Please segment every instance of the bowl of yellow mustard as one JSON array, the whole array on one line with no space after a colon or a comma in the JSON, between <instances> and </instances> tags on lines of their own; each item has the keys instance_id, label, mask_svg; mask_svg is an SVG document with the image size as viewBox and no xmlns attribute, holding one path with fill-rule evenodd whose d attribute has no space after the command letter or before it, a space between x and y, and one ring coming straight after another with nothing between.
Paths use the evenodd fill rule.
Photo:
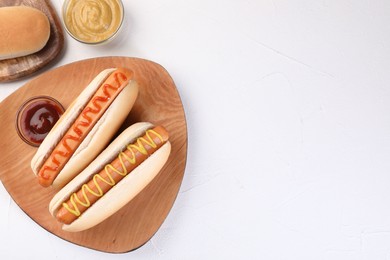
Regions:
<instances>
[{"instance_id":1,"label":"bowl of yellow mustard","mask_svg":"<svg viewBox=\"0 0 390 260\"><path fill-rule=\"evenodd\" d=\"M115 37L118 33L122 25L124 17L124 10L122 0L65 0L63 4L62 15L66 31L75 39L80 42L88 44L99 44L107 42Z\"/></svg>"}]
</instances>

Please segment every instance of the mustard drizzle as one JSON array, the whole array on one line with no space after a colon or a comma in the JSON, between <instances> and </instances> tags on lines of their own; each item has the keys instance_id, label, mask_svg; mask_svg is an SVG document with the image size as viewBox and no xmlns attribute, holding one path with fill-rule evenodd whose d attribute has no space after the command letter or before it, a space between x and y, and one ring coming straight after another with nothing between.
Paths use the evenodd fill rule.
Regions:
<instances>
[{"instance_id":1,"label":"mustard drizzle","mask_svg":"<svg viewBox=\"0 0 390 260\"><path fill-rule=\"evenodd\" d=\"M110 164L105 165L104 169L109 179L109 181L102 177L98 173L93 176L93 182L97 188L98 192L93 191L86 183L82 185L82 196L84 201L80 200L75 191L70 197L70 203L74 209L69 206L67 202L62 203L62 206L75 216L79 217L81 213L77 204L78 203L85 207L89 207L91 203L86 194L87 191L97 197L101 198L104 194L101 188L97 181L99 179L112 187L116 185L115 181L112 177L111 173L115 172L123 177L127 175L128 173L126 168L124 159L128 161L129 163L134 164L136 163L136 157L135 152L130 148L133 148L146 156L148 154L144 144L146 144L153 148L157 148L157 144L153 140L150 134L152 133L159 138L162 143L163 141L162 136L155 131L150 129L145 132L146 139L142 137L137 138L136 142L133 144L126 145L126 149L131 152L131 157L127 156L124 151L121 151L118 156L121 165L122 171L118 170Z\"/></svg>"}]
</instances>

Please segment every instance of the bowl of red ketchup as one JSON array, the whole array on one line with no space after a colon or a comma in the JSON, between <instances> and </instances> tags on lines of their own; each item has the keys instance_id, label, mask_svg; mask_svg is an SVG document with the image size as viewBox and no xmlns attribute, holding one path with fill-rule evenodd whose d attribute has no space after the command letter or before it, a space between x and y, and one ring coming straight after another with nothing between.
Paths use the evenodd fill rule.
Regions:
<instances>
[{"instance_id":1,"label":"bowl of red ketchup","mask_svg":"<svg viewBox=\"0 0 390 260\"><path fill-rule=\"evenodd\" d=\"M16 120L16 128L19 135L22 140L28 144L34 146L39 146L50 131L59 119L65 110L61 103L55 99L51 97L47 96L37 96L29 99L25 101L19 109L17 113Z\"/></svg>"}]
</instances>

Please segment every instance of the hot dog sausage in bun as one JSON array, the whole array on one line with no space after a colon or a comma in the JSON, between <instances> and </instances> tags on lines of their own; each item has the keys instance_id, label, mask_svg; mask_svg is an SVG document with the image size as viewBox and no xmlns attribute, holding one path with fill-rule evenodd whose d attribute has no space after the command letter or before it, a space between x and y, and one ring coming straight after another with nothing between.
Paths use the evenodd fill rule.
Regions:
<instances>
[{"instance_id":1,"label":"hot dog sausage in bun","mask_svg":"<svg viewBox=\"0 0 390 260\"><path fill-rule=\"evenodd\" d=\"M31 166L39 181L42 186L47 187L51 185L57 188L62 187L78 174L82 170L104 149L128 115L138 95L138 85L133 79L133 72L125 68L120 68L116 69L106 69L96 76L92 81L73 102L46 137L37 151L31 162Z\"/></svg>"},{"instance_id":2,"label":"hot dog sausage in bun","mask_svg":"<svg viewBox=\"0 0 390 260\"><path fill-rule=\"evenodd\" d=\"M153 126L152 124L143 122L132 125L120 134L93 162L71 181L54 196L50 203L49 208L51 214L59 221L63 223L63 230L74 232L80 231L91 228L109 217L130 201L144 188L152 181L162 168L168 159L171 148L168 132L161 126Z\"/></svg>"}]
</instances>

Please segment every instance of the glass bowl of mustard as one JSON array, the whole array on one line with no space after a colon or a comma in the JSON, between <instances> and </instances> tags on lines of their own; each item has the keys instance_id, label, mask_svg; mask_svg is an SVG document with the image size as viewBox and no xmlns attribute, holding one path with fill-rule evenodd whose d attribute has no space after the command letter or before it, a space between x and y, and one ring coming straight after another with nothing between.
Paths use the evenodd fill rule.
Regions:
<instances>
[{"instance_id":1,"label":"glass bowl of mustard","mask_svg":"<svg viewBox=\"0 0 390 260\"><path fill-rule=\"evenodd\" d=\"M76 40L82 43L94 45L106 43L114 38L120 30L124 19L124 8L121 0L65 0L62 7L62 16L66 31Z\"/></svg>"},{"instance_id":2,"label":"glass bowl of mustard","mask_svg":"<svg viewBox=\"0 0 390 260\"><path fill-rule=\"evenodd\" d=\"M19 109L16 115L15 126L16 124L16 130L19 136L22 140L28 144L36 147L40 145L44 139L65 111L65 110L61 103L55 99L49 96L37 96L29 99L24 102Z\"/></svg>"}]
</instances>

